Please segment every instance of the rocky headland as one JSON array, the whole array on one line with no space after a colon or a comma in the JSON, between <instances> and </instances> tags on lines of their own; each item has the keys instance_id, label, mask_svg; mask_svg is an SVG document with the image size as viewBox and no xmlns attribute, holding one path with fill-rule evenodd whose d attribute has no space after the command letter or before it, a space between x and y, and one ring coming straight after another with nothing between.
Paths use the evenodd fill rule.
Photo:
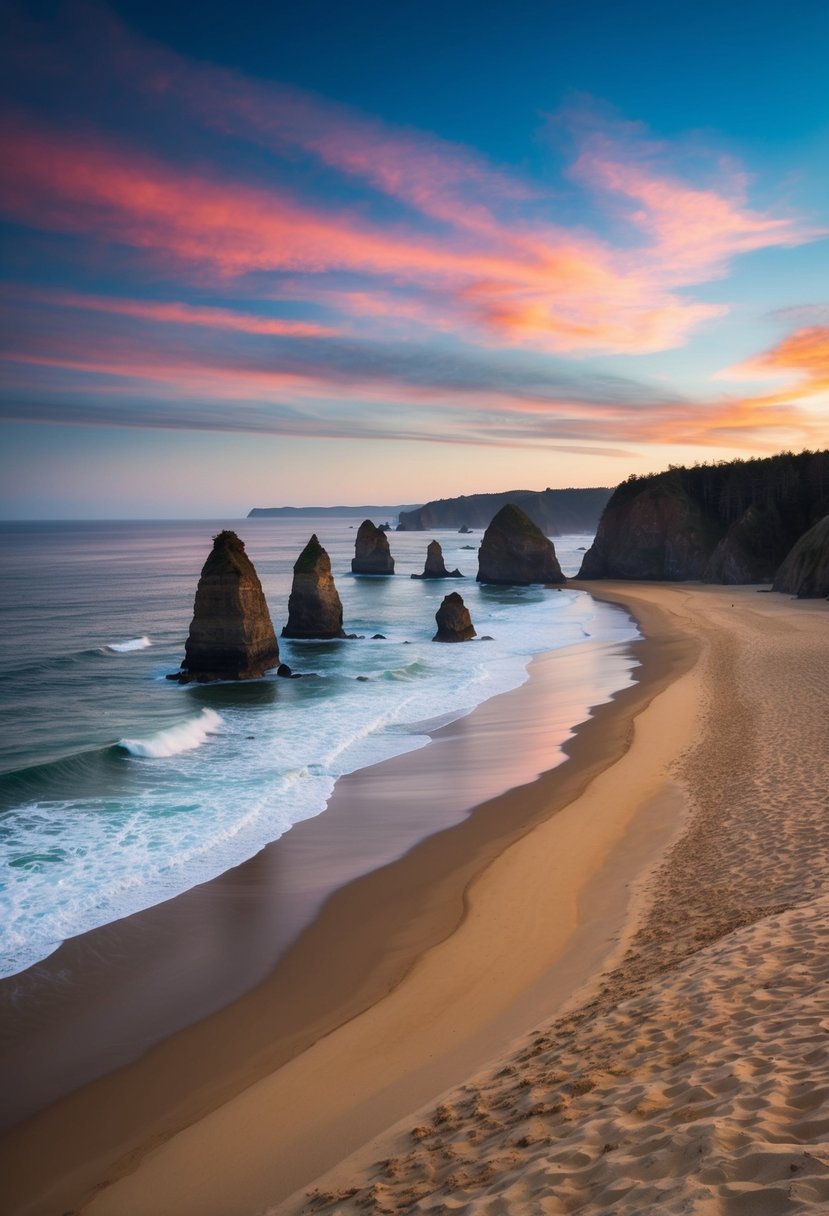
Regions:
<instances>
[{"instance_id":1,"label":"rocky headland","mask_svg":"<svg viewBox=\"0 0 829 1216\"><path fill-rule=\"evenodd\" d=\"M432 640L436 642L454 643L470 640L476 636L469 611L459 593L451 592L443 600L435 616L437 627L437 631Z\"/></svg>"},{"instance_id":2,"label":"rocky headland","mask_svg":"<svg viewBox=\"0 0 829 1216\"><path fill-rule=\"evenodd\" d=\"M194 610L181 671L168 677L182 682L255 679L279 664L279 651L274 629L260 581L243 543L235 532L225 529L214 538L213 547L202 569L195 596Z\"/></svg>"},{"instance_id":3,"label":"rocky headland","mask_svg":"<svg viewBox=\"0 0 829 1216\"><path fill-rule=\"evenodd\" d=\"M586 579L610 578L677 581L692 580L730 584L772 582L788 553L804 533L829 512L829 450L687 468L677 467L646 477L631 477L615 490L602 516L594 543L585 555L578 577Z\"/></svg>"},{"instance_id":4,"label":"rocky headland","mask_svg":"<svg viewBox=\"0 0 829 1216\"><path fill-rule=\"evenodd\" d=\"M467 532L473 528L485 528L496 513L509 502L518 505L546 535L580 532L594 533L600 516L612 493L610 488L577 488L555 489L548 488L542 491L518 490L496 493L484 493L432 501L418 508L400 511L398 529L405 531L427 531L445 527Z\"/></svg>"},{"instance_id":5,"label":"rocky headland","mask_svg":"<svg viewBox=\"0 0 829 1216\"><path fill-rule=\"evenodd\" d=\"M513 503L508 503L500 509L487 528L480 548L477 582L510 585L548 584L561 583L565 581L556 556L554 545L520 507Z\"/></svg>"},{"instance_id":6,"label":"rocky headland","mask_svg":"<svg viewBox=\"0 0 829 1216\"><path fill-rule=\"evenodd\" d=\"M330 558L314 533L294 565L292 587L288 604L288 619L281 636L298 639L324 639L344 637L342 604L332 575Z\"/></svg>"},{"instance_id":7,"label":"rocky headland","mask_svg":"<svg viewBox=\"0 0 829 1216\"><path fill-rule=\"evenodd\" d=\"M775 576L772 590L804 598L829 598L829 514L820 520L800 538L789 553Z\"/></svg>"},{"instance_id":8,"label":"rocky headland","mask_svg":"<svg viewBox=\"0 0 829 1216\"><path fill-rule=\"evenodd\" d=\"M371 520L367 519L359 526L355 543L355 556L352 560L352 573L359 574L394 575L394 559L391 554L388 539L385 531L375 526Z\"/></svg>"},{"instance_id":9,"label":"rocky headland","mask_svg":"<svg viewBox=\"0 0 829 1216\"><path fill-rule=\"evenodd\" d=\"M427 554L423 574L411 574L412 579L433 579L460 578L464 577L458 568L448 572L443 558L441 544L436 540L432 540L427 547Z\"/></svg>"}]
</instances>

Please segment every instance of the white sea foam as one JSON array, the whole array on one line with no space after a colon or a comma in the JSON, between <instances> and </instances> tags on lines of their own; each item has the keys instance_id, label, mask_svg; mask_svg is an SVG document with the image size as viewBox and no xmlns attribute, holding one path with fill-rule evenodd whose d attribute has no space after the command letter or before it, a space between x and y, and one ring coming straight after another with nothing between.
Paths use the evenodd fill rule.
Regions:
<instances>
[{"instance_id":1,"label":"white sea foam","mask_svg":"<svg viewBox=\"0 0 829 1216\"><path fill-rule=\"evenodd\" d=\"M151 646L151 640L147 635L142 637L130 639L120 642L116 642L107 644L106 649L115 653L125 653L142 650Z\"/></svg>"},{"instance_id":2,"label":"white sea foam","mask_svg":"<svg viewBox=\"0 0 829 1216\"><path fill-rule=\"evenodd\" d=\"M292 682L270 679L256 685L180 689L162 678L180 657L180 612L146 617L154 642L153 653L113 667L110 681L89 680L84 700L105 719L115 705L133 710L120 745L134 760L114 766L92 762L74 791L62 776L48 789L2 815L0 853L0 974L11 974L45 957L67 938L169 898L242 862L295 824L323 812L337 780L345 774L428 744L426 731L469 712L478 704L525 681L531 656L567 646L586 656L572 687L560 687L552 710L561 715L561 742L591 710L631 680L632 661L623 644L639 636L627 614L572 590L482 588L473 581L477 557L458 546L459 537L443 537L446 564L461 566L469 580L460 586L478 632L495 640L447 647L433 645L434 615L446 588L408 579L348 580L342 587L347 628L366 636L366 641L321 645L285 643L286 662L322 678ZM402 534L396 540L403 573L422 568L424 537ZM292 541L279 594L286 600L296 546ZM344 527L337 568L344 567L354 540ZM111 650L145 649L150 637L112 643ZM575 570L585 538L572 538L569 566ZM130 589L109 580L106 588L131 604ZM369 641L376 631L387 636L382 645Z\"/></svg>"},{"instance_id":3,"label":"white sea foam","mask_svg":"<svg viewBox=\"0 0 829 1216\"><path fill-rule=\"evenodd\" d=\"M135 757L152 758L169 758L184 752L191 751L201 746L211 734L216 734L222 725L223 720L219 714L206 707L198 718L162 730L144 739L121 739L118 745Z\"/></svg>"}]
</instances>

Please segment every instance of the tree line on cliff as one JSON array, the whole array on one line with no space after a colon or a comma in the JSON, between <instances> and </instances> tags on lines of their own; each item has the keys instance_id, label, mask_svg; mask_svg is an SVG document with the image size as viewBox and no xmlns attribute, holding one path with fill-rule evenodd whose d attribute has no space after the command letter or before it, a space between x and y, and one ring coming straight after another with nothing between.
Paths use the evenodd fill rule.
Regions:
<instances>
[{"instance_id":1,"label":"tree line on cliff","mask_svg":"<svg viewBox=\"0 0 829 1216\"><path fill-rule=\"evenodd\" d=\"M796 542L829 514L829 451L821 450L691 466L672 466L659 474L631 476L614 491L601 517L594 543L586 555L579 575L584 578L652 579L678 581L690 579L730 584L772 581Z\"/></svg>"}]
</instances>

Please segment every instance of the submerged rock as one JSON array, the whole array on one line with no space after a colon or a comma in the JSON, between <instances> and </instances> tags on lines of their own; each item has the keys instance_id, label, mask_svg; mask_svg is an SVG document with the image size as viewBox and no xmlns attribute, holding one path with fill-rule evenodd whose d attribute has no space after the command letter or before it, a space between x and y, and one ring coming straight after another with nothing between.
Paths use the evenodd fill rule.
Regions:
<instances>
[{"instance_id":1,"label":"submerged rock","mask_svg":"<svg viewBox=\"0 0 829 1216\"><path fill-rule=\"evenodd\" d=\"M355 556L352 560L352 573L390 575L394 574L394 559L391 554L387 537L384 531L367 519L359 526L355 544Z\"/></svg>"},{"instance_id":2,"label":"submerged rock","mask_svg":"<svg viewBox=\"0 0 829 1216\"><path fill-rule=\"evenodd\" d=\"M477 580L484 583L519 585L560 583L564 581L553 544L517 505L510 503L501 508L486 529L479 552L479 566Z\"/></svg>"},{"instance_id":3,"label":"submerged rock","mask_svg":"<svg viewBox=\"0 0 829 1216\"><path fill-rule=\"evenodd\" d=\"M314 533L294 565L293 582L288 605L288 620L282 631L284 637L300 639L323 639L344 637L342 604L333 579L329 556Z\"/></svg>"},{"instance_id":4,"label":"submerged rock","mask_svg":"<svg viewBox=\"0 0 829 1216\"><path fill-rule=\"evenodd\" d=\"M829 514L801 536L782 563L774 578L773 590L793 595L799 598L829 598Z\"/></svg>"},{"instance_id":5,"label":"submerged rock","mask_svg":"<svg viewBox=\"0 0 829 1216\"><path fill-rule=\"evenodd\" d=\"M411 574L412 579L433 579L460 578L464 577L458 569L447 571L443 558L441 546L438 541L432 540L427 547L427 555L423 574Z\"/></svg>"},{"instance_id":6,"label":"submerged rock","mask_svg":"<svg viewBox=\"0 0 829 1216\"><path fill-rule=\"evenodd\" d=\"M224 530L214 538L213 547L202 569L194 600L194 614L185 648L182 671L169 677L183 682L258 678L279 663L279 652L273 625L259 578L240 538L232 531Z\"/></svg>"},{"instance_id":7,"label":"submerged rock","mask_svg":"<svg viewBox=\"0 0 829 1216\"><path fill-rule=\"evenodd\" d=\"M438 610L435 617L438 628L432 640L438 642L461 642L472 639L477 635L472 623L470 615L461 596L456 592L452 592L445 597Z\"/></svg>"}]
</instances>

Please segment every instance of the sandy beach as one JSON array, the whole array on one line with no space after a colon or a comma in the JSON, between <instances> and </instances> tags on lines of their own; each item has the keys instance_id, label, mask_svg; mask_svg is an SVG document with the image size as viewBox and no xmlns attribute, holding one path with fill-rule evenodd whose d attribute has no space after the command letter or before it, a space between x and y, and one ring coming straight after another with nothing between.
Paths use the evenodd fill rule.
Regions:
<instances>
[{"instance_id":1,"label":"sandy beach","mask_svg":"<svg viewBox=\"0 0 829 1216\"><path fill-rule=\"evenodd\" d=\"M626 1211L773 1212L820 1204L826 1064L819 994L827 911L820 895L827 857L827 684L829 605L734 588L603 584L590 590L629 607L645 632L637 683L600 708L568 744L566 763L485 802L468 819L432 835L401 858L338 888L272 971L249 987L262 953L238 981L242 994L190 1024L167 1028L148 1053L68 1094L9 1133L0 1148L11 1213L212 1214L320 1211ZM542 662L525 688L491 702L454 728L453 742L420 791L434 798L453 767L472 773L500 751L504 777L517 750L542 761L545 744L526 729L556 700ZM400 785L398 767L382 796Z\"/></svg>"}]
</instances>

